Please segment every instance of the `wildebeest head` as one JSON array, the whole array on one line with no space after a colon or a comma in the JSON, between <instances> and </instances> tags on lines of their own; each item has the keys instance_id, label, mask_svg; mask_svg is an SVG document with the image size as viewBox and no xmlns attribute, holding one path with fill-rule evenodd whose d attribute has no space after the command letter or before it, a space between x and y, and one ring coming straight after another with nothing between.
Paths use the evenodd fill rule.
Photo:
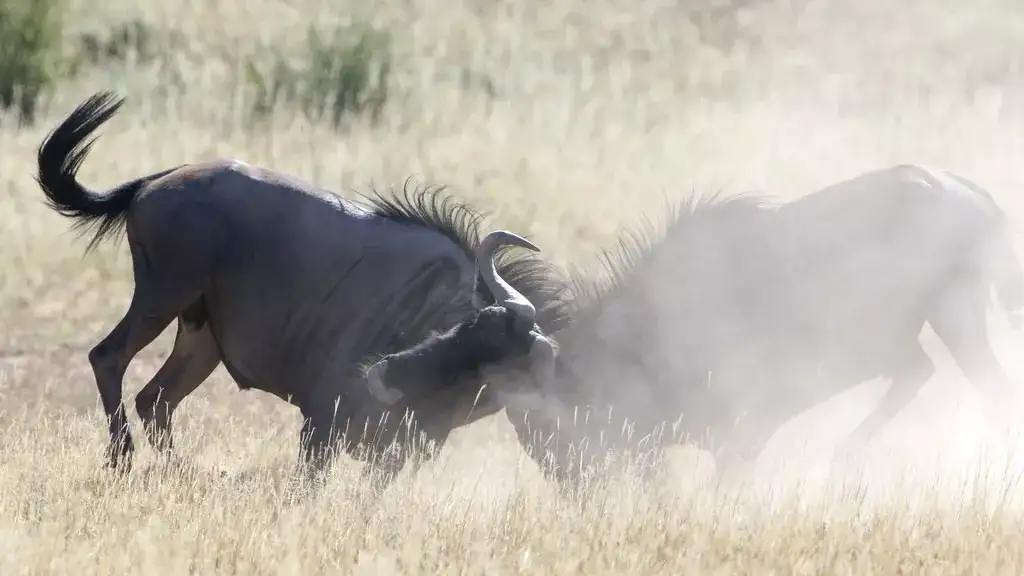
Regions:
<instances>
[{"instance_id":1,"label":"wildebeest head","mask_svg":"<svg viewBox=\"0 0 1024 576\"><path fill-rule=\"evenodd\" d=\"M476 269L494 298L495 304L488 306L474 298L477 310L468 318L444 332L433 334L412 348L384 356L369 368L366 374L369 391L385 405L393 405L403 400L418 398L449 387L468 374L477 376L491 366L500 364L503 372L529 373L536 382L545 382L553 369L558 347L554 340L543 334L536 322L536 310L534 305L497 273L494 261L495 254L502 246L516 246L539 252L539 248L524 238L502 229L487 234L476 251ZM519 379L502 378L500 382L492 382L497 402L522 407L535 405L537 396L526 390L517 390Z\"/></svg>"}]
</instances>

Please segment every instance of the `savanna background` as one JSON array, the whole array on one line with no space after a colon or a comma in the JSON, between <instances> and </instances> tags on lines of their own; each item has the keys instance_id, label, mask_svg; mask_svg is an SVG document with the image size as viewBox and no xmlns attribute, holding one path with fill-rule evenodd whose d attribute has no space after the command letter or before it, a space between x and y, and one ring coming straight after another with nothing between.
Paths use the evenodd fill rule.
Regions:
<instances>
[{"instance_id":1,"label":"savanna background","mask_svg":"<svg viewBox=\"0 0 1024 576\"><path fill-rule=\"evenodd\" d=\"M374 501L352 462L343 459L322 494L296 498L291 482L300 420L298 411L260 392L239 392L221 367L176 413L177 463L160 464L143 444L131 475L118 480L101 467L106 430L86 354L126 308L133 286L124 242L102 247L88 258L65 220L47 210L33 179L35 150L48 130L91 92L111 88L129 98L121 114L106 126L80 177L96 189L179 163L227 155L280 169L344 194L403 182L443 184L491 214L489 222L529 235L554 261L586 263L643 214L657 221L665 201L700 193L762 189L786 199L887 163L920 162L954 169L988 188L1017 224L1024 215L1024 6L1015 0L729 0L550 0L384 0L377 2L280 1L4 0L0 5L0 319L0 574L85 573L641 573L1020 573L1024 568L1024 524L1011 443L989 441L979 400L929 332L923 337L941 372L872 445L861 477L829 477L831 446L868 412L886 384L871 381L803 415L778 433L758 463L757 482L743 488L716 486L708 457L692 449L675 449L661 484L645 487L624 477L583 502L560 499L515 444L503 413L459 430L439 458ZM164 360L171 330L135 360L125 381L129 399ZM997 352L1013 376L1024 379L1021 337L993 316Z\"/></svg>"}]
</instances>

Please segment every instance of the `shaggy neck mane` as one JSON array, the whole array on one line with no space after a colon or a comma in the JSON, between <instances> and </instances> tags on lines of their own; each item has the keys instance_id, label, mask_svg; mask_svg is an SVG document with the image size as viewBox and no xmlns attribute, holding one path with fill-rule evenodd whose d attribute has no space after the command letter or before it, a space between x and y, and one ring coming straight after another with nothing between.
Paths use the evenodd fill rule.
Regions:
<instances>
[{"instance_id":1,"label":"shaggy neck mane","mask_svg":"<svg viewBox=\"0 0 1024 576\"><path fill-rule=\"evenodd\" d=\"M741 219L776 210L779 205L767 194L748 192L725 197L719 191L701 198L690 197L677 204L667 204L665 212L667 216L662 224L656 225L649 219L642 216L638 227L624 233L613 248L602 250L598 255L597 274L590 273L582 266L573 266L569 273L573 324L587 325L597 318L606 304L628 289L631 283L644 275L639 273L649 266L671 238L695 225L704 225L719 220Z\"/></svg>"},{"instance_id":2,"label":"shaggy neck mane","mask_svg":"<svg viewBox=\"0 0 1024 576\"><path fill-rule=\"evenodd\" d=\"M474 261L481 237L480 226L484 216L459 199L449 194L444 186L411 186L408 178L400 190L392 189L385 195L372 188L369 194L361 195L371 213L398 223L430 229L443 235L459 246L470 261ZM497 273L532 302L537 310L537 323L546 334L556 332L568 324L570 307L564 288L568 283L555 268L538 257L520 250L504 250L498 253L496 265ZM449 326L403 326L404 331L418 341L434 332L448 330ZM478 277L477 292L487 304L495 304L494 299Z\"/></svg>"}]
</instances>

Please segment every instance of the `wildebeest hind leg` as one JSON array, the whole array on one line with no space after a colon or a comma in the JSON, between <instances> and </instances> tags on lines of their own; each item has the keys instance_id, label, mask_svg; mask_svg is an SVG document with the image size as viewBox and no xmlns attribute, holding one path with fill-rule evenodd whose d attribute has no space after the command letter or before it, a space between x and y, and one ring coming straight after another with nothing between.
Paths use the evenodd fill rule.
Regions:
<instances>
[{"instance_id":1,"label":"wildebeest hind leg","mask_svg":"<svg viewBox=\"0 0 1024 576\"><path fill-rule=\"evenodd\" d=\"M833 459L833 464L837 464L846 459L860 454L868 443L905 408L911 403L925 383L935 374L936 369L934 364L920 344L917 335L908 336L905 345L900 348L902 352L896 359L896 366L890 370L890 386L876 407L837 449Z\"/></svg>"},{"instance_id":2,"label":"wildebeest hind leg","mask_svg":"<svg viewBox=\"0 0 1024 576\"><path fill-rule=\"evenodd\" d=\"M179 317L175 342L168 358L152 379L136 396L136 410L144 425L150 444L159 451L172 449L171 425L173 413L178 404L208 378L220 362L219 350L208 325L196 326Z\"/></svg>"},{"instance_id":3,"label":"wildebeest hind leg","mask_svg":"<svg viewBox=\"0 0 1024 576\"><path fill-rule=\"evenodd\" d=\"M88 353L108 423L110 442L108 449L108 464L116 468L120 462L129 463L134 448L122 400L124 375L130 362L138 352L151 343L175 318L200 297L202 284L196 276L205 270L197 267L193 259L186 259L174 267L154 266L151 258L144 254L138 244L131 244L135 288L128 310L112 331Z\"/></svg>"},{"instance_id":4,"label":"wildebeest hind leg","mask_svg":"<svg viewBox=\"0 0 1024 576\"><path fill-rule=\"evenodd\" d=\"M934 315L929 318L932 328L944 343L967 379L973 384L982 397L995 427L1001 428L1015 423L1016 413L1020 408L1020 390L1010 379L996 357L988 337L986 318L986 304L988 297L988 290L979 285L972 284L952 290L941 302Z\"/></svg>"},{"instance_id":5,"label":"wildebeest hind leg","mask_svg":"<svg viewBox=\"0 0 1024 576\"><path fill-rule=\"evenodd\" d=\"M128 311L111 332L89 352L89 358L97 384L108 423L110 441L107 455L109 466L116 467L121 463L129 464L134 447L122 401L123 378L129 364L138 352L153 341L176 316L177 310L166 309L158 312L144 305L138 286Z\"/></svg>"}]
</instances>

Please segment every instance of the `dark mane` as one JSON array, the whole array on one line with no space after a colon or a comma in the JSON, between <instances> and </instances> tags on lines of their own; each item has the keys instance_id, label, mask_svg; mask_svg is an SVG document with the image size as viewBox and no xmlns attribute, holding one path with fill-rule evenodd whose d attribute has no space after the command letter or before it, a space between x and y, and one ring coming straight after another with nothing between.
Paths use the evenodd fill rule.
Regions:
<instances>
[{"instance_id":1,"label":"dark mane","mask_svg":"<svg viewBox=\"0 0 1024 576\"><path fill-rule=\"evenodd\" d=\"M411 186L411 179L406 179L400 190L391 189L387 196L371 186L369 195L362 195L370 211L375 214L393 221L419 227L428 228L444 235L461 248L471 261L476 257L474 252L480 241L479 226L484 216L453 195L448 194L446 186Z\"/></svg>"},{"instance_id":2,"label":"dark mane","mask_svg":"<svg viewBox=\"0 0 1024 576\"><path fill-rule=\"evenodd\" d=\"M480 227L485 215L469 206L466 202L448 193L446 186L412 186L407 178L400 190L392 190L386 196L372 187L369 195L362 195L370 212L393 221L426 228L439 232L458 245L471 261L475 259L475 252L480 242ZM537 256L518 250L502 250L496 258L496 268L499 274L537 307L537 324L547 333L555 332L565 326L569 317L569 304L565 292L568 281L560 275L557 269ZM478 281L478 293L486 302L493 303L493 297Z\"/></svg>"},{"instance_id":3,"label":"dark mane","mask_svg":"<svg viewBox=\"0 0 1024 576\"><path fill-rule=\"evenodd\" d=\"M639 225L623 233L614 247L599 252L597 261L598 274L588 274L583 266L573 266L569 273L569 278L573 317L577 319L588 317L597 312L607 300L627 287L637 271L650 264L654 256L667 240L696 221L705 221L709 219L729 218L775 209L778 205L768 194L749 192L724 197L720 190L699 198L692 195L678 204L666 203L664 223L657 225L645 216L641 216Z\"/></svg>"},{"instance_id":4,"label":"dark mane","mask_svg":"<svg viewBox=\"0 0 1024 576\"><path fill-rule=\"evenodd\" d=\"M554 334L568 326L571 316L572 306L570 280L559 269L535 255L505 251L497 257L496 267L500 275L533 303L537 310L537 323L546 334Z\"/></svg>"}]
</instances>

